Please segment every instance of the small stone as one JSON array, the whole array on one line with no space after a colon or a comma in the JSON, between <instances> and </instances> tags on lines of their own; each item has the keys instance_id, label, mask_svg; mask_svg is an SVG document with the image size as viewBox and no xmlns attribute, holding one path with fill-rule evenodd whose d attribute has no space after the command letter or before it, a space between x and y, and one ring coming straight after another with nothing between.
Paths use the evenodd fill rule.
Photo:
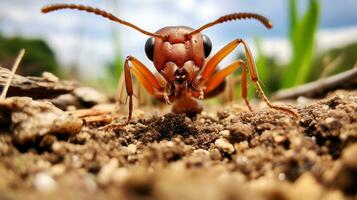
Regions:
<instances>
[{"instance_id":1,"label":"small stone","mask_svg":"<svg viewBox=\"0 0 357 200\"><path fill-rule=\"evenodd\" d=\"M62 148L62 146L60 142L54 142L52 145L52 151L55 152L59 152Z\"/></svg>"},{"instance_id":2,"label":"small stone","mask_svg":"<svg viewBox=\"0 0 357 200\"><path fill-rule=\"evenodd\" d=\"M215 143L216 147L221 151L223 152L230 153L230 154L234 152L234 147L227 139L223 138L220 138L215 141Z\"/></svg>"},{"instance_id":3,"label":"small stone","mask_svg":"<svg viewBox=\"0 0 357 200\"><path fill-rule=\"evenodd\" d=\"M112 177L113 182L117 184L121 184L125 182L128 178L129 176L129 172L127 168L118 168L114 170Z\"/></svg>"},{"instance_id":4,"label":"small stone","mask_svg":"<svg viewBox=\"0 0 357 200\"><path fill-rule=\"evenodd\" d=\"M144 111L140 109L136 109L134 112L134 115L138 117L139 118L144 118L145 116L145 112Z\"/></svg>"},{"instance_id":5,"label":"small stone","mask_svg":"<svg viewBox=\"0 0 357 200\"><path fill-rule=\"evenodd\" d=\"M221 160L222 158L222 156L219 150L215 148L209 151L211 159L214 160Z\"/></svg>"},{"instance_id":6,"label":"small stone","mask_svg":"<svg viewBox=\"0 0 357 200\"><path fill-rule=\"evenodd\" d=\"M127 147L127 152L130 154L135 154L137 150L137 146L133 144L129 144Z\"/></svg>"},{"instance_id":7,"label":"small stone","mask_svg":"<svg viewBox=\"0 0 357 200\"><path fill-rule=\"evenodd\" d=\"M311 100L311 99L308 98L303 96L299 96L297 99L297 103L300 104L306 104L312 101Z\"/></svg>"},{"instance_id":8,"label":"small stone","mask_svg":"<svg viewBox=\"0 0 357 200\"><path fill-rule=\"evenodd\" d=\"M325 121L327 124L334 123L332 122L336 121L336 119L331 117L329 117L325 119Z\"/></svg>"},{"instance_id":9,"label":"small stone","mask_svg":"<svg viewBox=\"0 0 357 200\"><path fill-rule=\"evenodd\" d=\"M99 91L89 87L77 87L73 92L73 94L79 98L84 102L89 103L94 105L108 103L109 101L108 97L103 93Z\"/></svg>"},{"instance_id":10,"label":"small stone","mask_svg":"<svg viewBox=\"0 0 357 200\"><path fill-rule=\"evenodd\" d=\"M34 185L37 190L41 192L47 193L53 191L55 188L56 190L57 185L56 181L50 176L48 174L41 172L37 174L36 174L34 178Z\"/></svg>"},{"instance_id":11,"label":"small stone","mask_svg":"<svg viewBox=\"0 0 357 200\"><path fill-rule=\"evenodd\" d=\"M228 130L222 130L224 131L220 131L219 134L223 137L229 139L230 135L230 131Z\"/></svg>"},{"instance_id":12,"label":"small stone","mask_svg":"<svg viewBox=\"0 0 357 200\"><path fill-rule=\"evenodd\" d=\"M277 134L274 134L273 139L274 137L274 141L277 143L281 143L284 142L287 138L285 136Z\"/></svg>"},{"instance_id":13,"label":"small stone","mask_svg":"<svg viewBox=\"0 0 357 200\"><path fill-rule=\"evenodd\" d=\"M345 164L350 167L355 169L357 172L357 144L355 144L348 146L343 152L342 159Z\"/></svg>"},{"instance_id":14,"label":"small stone","mask_svg":"<svg viewBox=\"0 0 357 200\"><path fill-rule=\"evenodd\" d=\"M57 164L55 165L51 168L49 173L53 176L59 176L63 174L64 174L64 173L66 169L65 165L61 164Z\"/></svg>"},{"instance_id":15,"label":"small stone","mask_svg":"<svg viewBox=\"0 0 357 200\"><path fill-rule=\"evenodd\" d=\"M118 160L114 158L112 158L108 163L103 166L98 175L98 181L99 183L104 185L109 183L111 180L112 174L113 176L114 171L118 166Z\"/></svg>"},{"instance_id":16,"label":"small stone","mask_svg":"<svg viewBox=\"0 0 357 200\"><path fill-rule=\"evenodd\" d=\"M193 154L199 156L205 157L209 156L209 152L207 150L201 149L197 149L193 151Z\"/></svg>"},{"instance_id":17,"label":"small stone","mask_svg":"<svg viewBox=\"0 0 357 200\"><path fill-rule=\"evenodd\" d=\"M59 78L53 74L49 72L43 72L42 75L42 77L46 80L50 82L58 82L59 80Z\"/></svg>"},{"instance_id":18,"label":"small stone","mask_svg":"<svg viewBox=\"0 0 357 200\"><path fill-rule=\"evenodd\" d=\"M236 146L237 151L242 151L249 148L249 144L248 141L241 141L243 142L236 143L235 148Z\"/></svg>"}]
</instances>

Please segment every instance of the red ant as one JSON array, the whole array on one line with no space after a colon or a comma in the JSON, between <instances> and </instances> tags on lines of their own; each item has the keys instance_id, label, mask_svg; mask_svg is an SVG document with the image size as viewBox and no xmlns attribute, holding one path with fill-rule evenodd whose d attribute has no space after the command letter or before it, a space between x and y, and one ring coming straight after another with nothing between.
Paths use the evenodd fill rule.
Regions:
<instances>
[{"instance_id":1,"label":"red ant","mask_svg":"<svg viewBox=\"0 0 357 200\"><path fill-rule=\"evenodd\" d=\"M112 14L102 10L84 5L64 4L57 4L44 7L41 12L46 13L62 9L75 9L96 14L108 19L130 27L150 37L146 42L145 47L145 52L147 56L153 63L158 73L154 74L142 63L133 56L128 56L125 61L124 68L125 83L127 94L129 98L129 113L127 121L123 124L111 124L106 127L108 129L113 129L127 125L131 119L133 108L133 94L132 73L152 96L169 104L174 101L172 111L176 113L185 113L189 115L200 113L202 110L201 100L205 97L209 97L214 96L223 91L225 83L225 77L239 68L242 67L242 97L249 110L253 111L247 99L247 69L249 70L250 76L260 96L270 108L285 112L293 116L298 118L298 114L289 108L273 105L265 95L260 85L257 70L248 45L243 39L236 39L226 45L214 55L209 58L212 47L212 43L208 36L201 34L202 31L217 24L234 20L249 19L255 19L262 23L268 29L272 28L272 23L265 17L261 15L253 13L235 13L223 16L212 22L206 24L197 29L193 29L185 26L177 26L165 27L154 33L149 32L142 29L133 24L118 18ZM217 70L217 65L241 43L244 48L247 62L239 59L221 70Z\"/></svg>"}]
</instances>

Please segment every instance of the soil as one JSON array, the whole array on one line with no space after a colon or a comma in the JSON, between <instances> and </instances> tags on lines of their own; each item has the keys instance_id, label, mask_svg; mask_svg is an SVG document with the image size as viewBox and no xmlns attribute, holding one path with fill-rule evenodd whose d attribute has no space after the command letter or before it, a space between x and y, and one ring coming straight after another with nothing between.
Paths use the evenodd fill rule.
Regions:
<instances>
[{"instance_id":1,"label":"soil","mask_svg":"<svg viewBox=\"0 0 357 200\"><path fill-rule=\"evenodd\" d=\"M54 108L57 116L64 120L54 128L46 128L42 134L34 130L30 139L22 140L22 134L14 120L18 116L24 116L22 108L3 103L0 108L0 199L216 199L267 199L271 200L300 199L357 199L357 91L342 91L332 93L322 100L292 102L301 116L299 121L279 112L255 104L256 111L248 112L239 104L229 104L215 108L206 106L203 113L193 118L171 113L163 114L152 109L142 111L136 110L130 125L115 131L100 131L95 125L84 125L77 123L75 129L63 128L69 119L59 109L36 104L38 112L49 112ZM32 120L36 114L26 110L26 116ZM71 134L58 134L56 130L65 130ZM32 131L37 125L31 120ZM16 101L9 98L10 102Z\"/></svg>"}]
</instances>

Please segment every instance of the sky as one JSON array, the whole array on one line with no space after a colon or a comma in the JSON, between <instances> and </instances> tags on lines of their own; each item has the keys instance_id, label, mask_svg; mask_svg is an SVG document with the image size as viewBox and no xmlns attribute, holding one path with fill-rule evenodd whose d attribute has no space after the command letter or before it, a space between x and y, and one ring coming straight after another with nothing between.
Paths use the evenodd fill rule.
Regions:
<instances>
[{"instance_id":1,"label":"sky","mask_svg":"<svg viewBox=\"0 0 357 200\"><path fill-rule=\"evenodd\" d=\"M255 49L253 37L262 38L263 51L267 54L277 57L281 62L286 62L291 52L287 38L288 30L288 0L282 0L177 0L54 0L0 0L0 31L7 36L21 36L31 38L43 38L55 52L58 59L63 66L79 65L79 72L90 78L104 76L104 67L114 59L115 42L112 35L115 31L119 33L119 42L122 60L128 55L135 56L153 70L152 63L145 57L144 46L148 37L130 28L116 24L98 16L76 11L60 11L44 15L40 11L42 6L55 3L72 3L89 5L100 8L113 13L119 17L135 24L148 31L153 32L165 26L183 25L196 28L223 15L236 12L255 12L266 16L274 23L274 28L270 30L265 29L261 24L251 20L237 21L223 24L207 29L204 33L209 36L213 44L212 52L216 52L226 44L237 38L246 39L250 45L254 55ZM321 20L316 44L319 51L342 46L357 41L357 0L338 1L334 0L320 0L321 6ZM309 0L298 0L300 10L305 10ZM223 62L223 66L233 59L234 53Z\"/></svg>"}]
</instances>

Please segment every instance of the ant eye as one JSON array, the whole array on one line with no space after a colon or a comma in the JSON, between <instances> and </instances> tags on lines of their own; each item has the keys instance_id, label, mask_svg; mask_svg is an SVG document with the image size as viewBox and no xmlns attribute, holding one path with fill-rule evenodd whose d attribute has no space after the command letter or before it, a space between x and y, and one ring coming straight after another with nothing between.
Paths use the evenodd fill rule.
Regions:
<instances>
[{"instance_id":1,"label":"ant eye","mask_svg":"<svg viewBox=\"0 0 357 200\"><path fill-rule=\"evenodd\" d=\"M204 51L206 59L210 54L212 49L212 43L209 37L203 34L202 36L204 47Z\"/></svg>"},{"instance_id":2,"label":"ant eye","mask_svg":"<svg viewBox=\"0 0 357 200\"><path fill-rule=\"evenodd\" d=\"M153 61L154 49L154 45L155 39L152 37L151 37L146 41L145 48L145 52L147 57L152 61Z\"/></svg>"}]
</instances>

